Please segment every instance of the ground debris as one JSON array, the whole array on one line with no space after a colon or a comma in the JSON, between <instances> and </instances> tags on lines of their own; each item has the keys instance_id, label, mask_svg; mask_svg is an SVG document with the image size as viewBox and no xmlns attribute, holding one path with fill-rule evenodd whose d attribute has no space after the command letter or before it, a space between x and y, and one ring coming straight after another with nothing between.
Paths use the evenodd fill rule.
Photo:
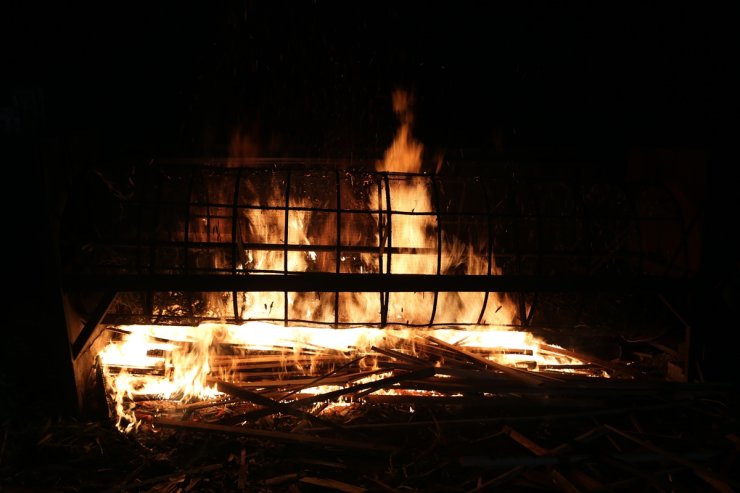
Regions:
<instances>
[{"instance_id":1,"label":"ground debris","mask_svg":"<svg viewBox=\"0 0 740 493\"><path fill-rule=\"evenodd\" d=\"M736 413L731 406L697 396L687 401L685 388L674 401L633 398L618 408L554 408L521 401L519 406L442 405L415 400L413 413L407 404L377 402L369 405L358 402L320 413L324 420L332 421L338 426L323 426L295 414L272 413L269 419L240 424L211 427L195 411L180 419L181 427L158 427L156 418L133 434L122 434L111 421L49 420L22 431L6 426L7 443L0 467L3 491L84 492L239 492L477 492L500 488L517 491L609 491L646 483L659 490L680 484L684 491L738 491L733 474L738 466ZM222 427L243 429L247 434L224 432Z\"/></svg>"}]
</instances>

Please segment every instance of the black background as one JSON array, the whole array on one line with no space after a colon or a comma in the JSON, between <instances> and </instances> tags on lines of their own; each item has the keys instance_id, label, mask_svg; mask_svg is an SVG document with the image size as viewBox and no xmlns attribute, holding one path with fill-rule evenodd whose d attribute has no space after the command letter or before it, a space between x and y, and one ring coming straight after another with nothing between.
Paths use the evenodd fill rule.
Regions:
<instances>
[{"instance_id":1,"label":"black background","mask_svg":"<svg viewBox=\"0 0 740 493\"><path fill-rule=\"evenodd\" d=\"M231 135L238 129L252 141L252 154L263 157L380 158L398 126L391 108L391 94L396 87L414 92L415 134L430 152L460 155L502 156L518 151L558 154L576 153L608 157L622 171L625 157L635 150L664 149L701 156L697 179L706 183L706 244L703 268L712 333L703 337L729 336L737 291L737 242L731 239L737 219L735 183L737 120L736 90L737 16L730 8L678 2L603 3L599 2L313 2L9 2L10 13L4 17L0 110L17 117L12 128L3 130L5 200L10 222L7 226L10 322L6 328L4 394L21 405L39 397L20 382L49 381L41 407L63 405L63 372L49 372L49 368L64 368L66 338L60 315L55 255L50 239L60 193L89 169L157 158L227 157ZM44 365L26 365L29 360L44 361Z\"/></svg>"},{"instance_id":2,"label":"black background","mask_svg":"<svg viewBox=\"0 0 740 493\"><path fill-rule=\"evenodd\" d=\"M319 0L300 2L160 2L137 3L19 2L7 47L12 47L4 66L13 86L40 86L44 94L47 131L61 138L87 140L90 151L112 159L123 155L167 157L227 154L230 133L239 126L256 141L259 155L345 156L349 153L369 154L388 145L395 126L389 97L398 86L416 92L417 135L431 148L486 147L503 138L506 147L617 148L636 146L711 146L722 136L726 120L737 117L727 98L735 89L731 72L736 63L735 15L730 9L677 2L604 5L600 2L336 2Z\"/></svg>"}]
</instances>

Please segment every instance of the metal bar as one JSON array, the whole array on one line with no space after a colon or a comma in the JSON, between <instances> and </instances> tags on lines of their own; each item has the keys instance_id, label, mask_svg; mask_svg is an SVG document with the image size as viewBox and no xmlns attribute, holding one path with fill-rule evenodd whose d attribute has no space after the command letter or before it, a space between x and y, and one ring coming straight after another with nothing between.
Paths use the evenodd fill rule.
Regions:
<instances>
[{"instance_id":1,"label":"metal bar","mask_svg":"<svg viewBox=\"0 0 740 493\"><path fill-rule=\"evenodd\" d=\"M382 210L378 210L378 245L377 249L378 253L379 273L383 273L383 262L384 244L385 240L384 235L384 223ZM379 179L377 185L377 190L378 196L377 200L379 205L379 209L382 209L382 185ZM381 307L383 301L381 298Z\"/></svg>"},{"instance_id":2,"label":"metal bar","mask_svg":"<svg viewBox=\"0 0 740 493\"><path fill-rule=\"evenodd\" d=\"M383 176L384 186L386 198L386 207L388 219L387 224L387 234L388 256L386 264L386 273L391 274L391 269L392 253L390 253L390 249L392 249L392 240L393 236L392 227L392 218L391 199L389 182L388 173L384 173Z\"/></svg>"},{"instance_id":3,"label":"metal bar","mask_svg":"<svg viewBox=\"0 0 740 493\"><path fill-rule=\"evenodd\" d=\"M236 174L233 197L232 224L232 274L237 275L237 260L239 256L237 249L238 242L241 234L238 227L239 226L238 207L239 193L241 182L242 168L239 168ZM236 291L232 291L232 308L235 320L239 319L238 299ZM245 264L242 268L246 268Z\"/></svg>"},{"instance_id":4,"label":"metal bar","mask_svg":"<svg viewBox=\"0 0 740 493\"><path fill-rule=\"evenodd\" d=\"M336 251L337 245L307 244L293 244L285 245L281 243L241 243L242 248L260 251L281 251L287 249L291 251L305 251L328 252ZM501 258L515 257L519 256L524 258L539 256L543 258L563 258L583 256L591 252L586 250L556 251L543 250L536 252L521 251L514 253L497 252L496 257ZM394 254L434 254L438 251L436 247L395 247L391 248L384 248L382 252L390 252ZM378 253L378 245L340 245L341 251L364 253ZM212 249L229 245L223 243L189 242L191 248ZM136 242L127 242L123 241L111 242L101 241L96 245L111 247L134 247ZM180 241L156 242L150 243L155 250L159 247L180 247L186 244ZM620 252L612 255L613 258L628 259L632 258L637 259L643 258L642 254L635 252ZM80 263L80 267L92 267L98 264L86 264Z\"/></svg>"},{"instance_id":5,"label":"metal bar","mask_svg":"<svg viewBox=\"0 0 740 493\"><path fill-rule=\"evenodd\" d=\"M487 275L491 275L492 270L493 252L493 228L488 193L484 182L480 180L478 181L481 185L486 213L487 231ZM489 291L485 291L480 313L478 319L478 323L481 323L486 311L489 295Z\"/></svg>"},{"instance_id":6,"label":"metal bar","mask_svg":"<svg viewBox=\"0 0 740 493\"><path fill-rule=\"evenodd\" d=\"M387 252L386 273L391 274L392 244L392 218L390 192L388 174L387 172L383 174L383 183L386 196L387 222L385 235L387 240ZM388 315L390 292L387 290L381 292L381 319L383 322L383 327L387 323ZM379 208L382 208L382 200L379 200ZM381 269L381 275L383 272Z\"/></svg>"},{"instance_id":7,"label":"metal bar","mask_svg":"<svg viewBox=\"0 0 740 493\"><path fill-rule=\"evenodd\" d=\"M291 174L291 170L287 170L285 188L285 202L284 225L284 275L288 275L288 249L287 247L289 243L289 207ZM287 289L282 289L284 292L284 325L288 326L289 312L289 298Z\"/></svg>"},{"instance_id":8,"label":"metal bar","mask_svg":"<svg viewBox=\"0 0 740 493\"><path fill-rule=\"evenodd\" d=\"M433 286L437 291L480 292L626 292L678 292L690 289L697 282L689 278L674 278L670 279L654 276L588 276L566 275L541 276L525 275L449 275L417 274L371 274L303 272L299 273L252 275L185 275L169 274L140 276L126 275L67 274L62 279L63 287L71 291L77 290L154 291L188 291L205 292L224 291L357 292L426 292Z\"/></svg>"},{"instance_id":9,"label":"metal bar","mask_svg":"<svg viewBox=\"0 0 740 493\"><path fill-rule=\"evenodd\" d=\"M194 180L194 172L190 174L187 192L187 198L184 227L184 240L185 244L183 257L184 261L184 270L187 276L190 272L189 261L189 250L190 216L192 203ZM185 296L188 314L192 317L195 317L191 292L186 292ZM208 225L210 233L210 222Z\"/></svg>"},{"instance_id":10,"label":"metal bar","mask_svg":"<svg viewBox=\"0 0 740 493\"><path fill-rule=\"evenodd\" d=\"M335 170L336 190L336 207L337 211L336 216L336 247L335 270L336 275L340 273L341 259L341 199L340 175L339 170ZM334 297L334 323L336 326L339 322L339 292L335 290Z\"/></svg>"},{"instance_id":11,"label":"metal bar","mask_svg":"<svg viewBox=\"0 0 740 493\"><path fill-rule=\"evenodd\" d=\"M442 240L442 226L439 214L436 215L437 222L437 257L436 274L437 276L441 275ZM439 213L440 209L439 193L436 178L432 175L430 178L432 186L432 195L436 211ZM438 303L439 291L434 290L434 293L432 309L429 323L430 325L434 323Z\"/></svg>"},{"instance_id":12,"label":"metal bar","mask_svg":"<svg viewBox=\"0 0 740 493\"><path fill-rule=\"evenodd\" d=\"M424 323L402 323L382 324L376 321L355 320L351 322L339 322L338 328L365 327L401 327L406 328L437 327L450 328L451 324L444 322L437 322L431 325ZM106 314L102 323L116 325L147 324L152 323L152 318L137 314ZM217 316L202 315L195 318L197 322L221 322L241 324L246 321L242 319L227 319ZM328 324L319 321L300 318L290 318L289 322L293 324L299 324L304 326L325 328ZM180 325L192 322L178 315L164 315L158 317L158 323L174 323ZM263 322L284 324L283 317L249 318L248 320L254 322ZM507 324L484 324L485 326L511 329L520 327L519 325ZM474 322L456 322L453 327L476 327L481 325ZM551 325L546 329L553 329Z\"/></svg>"},{"instance_id":13,"label":"metal bar","mask_svg":"<svg viewBox=\"0 0 740 493\"><path fill-rule=\"evenodd\" d=\"M604 219L639 220L649 222L663 222L678 219L673 216L662 216L614 214L601 214L595 218ZM497 214L503 218L518 218L533 219L537 217L544 219L563 219L563 215L546 213L540 215L530 214L515 214L503 213ZM240 204L239 209L274 211L284 209L284 205ZM337 212L336 208L319 207L294 205L289 208L293 211L310 212ZM404 215L426 216L438 215L433 211L426 212L416 211L391 210L392 214ZM194 204L202 208L230 208L231 204L212 202L199 202ZM162 200L164 201L141 201L142 205L150 205L155 204L163 206L184 205L178 201ZM367 213L380 212L375 209L340 209L340 213ZM465 215L485 217L485 212L470 211ZM443 212L439 216L455 216L460 214L456 212Z\"/></svg>"}]
</instances>

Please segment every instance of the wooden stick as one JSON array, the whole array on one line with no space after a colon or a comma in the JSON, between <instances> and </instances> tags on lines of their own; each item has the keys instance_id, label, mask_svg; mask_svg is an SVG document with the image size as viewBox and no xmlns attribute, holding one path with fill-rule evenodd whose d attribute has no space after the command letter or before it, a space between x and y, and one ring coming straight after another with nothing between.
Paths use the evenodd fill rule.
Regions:
<instances>
[{"instance_id":1,"label":"wooden stick","mask_svg":"<svg viewBox=\"0 0 740 493\"><path fill-rule=\"evenodd\" d=\"M435 368L426 368L418 370L412 371L396 375L375 381L355 385L347 388L325 393L312 397L296 401L291 405L302 407L326 400L332 400L340 396L361 391L367 389L378 389L390 387L405 380L420 378L425 378L434 376L435 372Z\"/></svg>"},{"instance_id":2,"label":"wooden stick","mask_svg":"<svg viewBox=\"0 0 740 493\"><path fill-rule=\"evenodd\" d=\"M197 422L184 422L176 420L162 419L155 419L153 425L163 427L204 432L222 433L281 442L297 443L307 445L326 446L386 453L397 451L394 447L362 441L352 441L294 433L290 433L249 428Z\"/></svg>"},{"instance_id":3,"label":"wooden stick","mask_svg":"<svg viewBox=\"0 0 740 493\"><path fill-rule=\"evenodd\" d=\"M518 443L526 448L536 456L541 456L550 455L550 450L547 449L541 446L526 436L517 431L508 425L503 427L503 431L511 438Z\"/></svg>"},{"instance_id":4,"label":"wooden stick","mask_svg":"<svg viewBox=\"0 0 740 493\"><path fill-rule=\"evenodd\" d=\"M289 473L269 478L260 482L263 486L274 486L285 483L285 482L294 481L298 479L298 473Z\"/></svg>"},{"instance_id":5,"label":"wooden stick","mask_svg":"<svg viewBox=\"0 0 740 493\"><path fill-rule=\"evenodd\" d=\"M349 375L326 378L303 378L281 379L260 380L250 381L241 381L234 385L239 388L243 389L252 388L260 388L277 387L284 388L296 386L301 387L292 393L298 393L300 389L313 387L319 382L325 385L345 383L350 380L352 376L357 374L351 374ZM209 378L209 382L213 379Z\"/></svg>"},{"instance_id":6,"label":"wooden stick","mask_svg":"<svg viewBox=\"0 0 740 493\"><path fill-rule=\"evenodd\" d=\"M428 361L394 350L381 348L376 346L372 346L371 349L374 351L393 358L399 360L404 361L413 365L425 367L426 366L433 366L433 364Z\"/></svg>"},{"instance_id":7,"label":"wooden stick","mask_svg":"<svg viewBox=\"0 0 740 493\"><path fill-rule=\"evenodd\" d=\"M284 355L270 355L258 354L246 356L215 355L211 357L211 362L215 364L224 363L242 364L247 366L260 364L271 363L277 366L284 366L298 363L303 364L309 364L312 362L335 362L344 360L350 358L343 354L339 355L321 354L314 355L303 353L293 354L295 353L288 353Z\"/></svg>"},{"instance_id":8,"label":"wooden stick","mask_svg":"<svg viewBox=\"0 0 740 493\"><path fill-rule=\"evenodd\" d=\"M644 377L644 375L637 371L627 366L602 360L598 358L584 354L544 344L540 344L539 349L556 354L600 366L607 369L633 377Z\"/></svg>"},{"instance_id":9,"label":"wooden stick","mask_svg":"<svg viewBox=\"0 0 740 493\"><path fill-rule=\"evenodd\" d=\"M523 371L500 364L474 354L468 352L463 349L431 336L426 336L427 339L445 348L455 352L468 359L479 364L495 369L524 384L530 386L539 386L543 384L542 380L533 376L527 372Z\"/></svg>"}]
</instances>

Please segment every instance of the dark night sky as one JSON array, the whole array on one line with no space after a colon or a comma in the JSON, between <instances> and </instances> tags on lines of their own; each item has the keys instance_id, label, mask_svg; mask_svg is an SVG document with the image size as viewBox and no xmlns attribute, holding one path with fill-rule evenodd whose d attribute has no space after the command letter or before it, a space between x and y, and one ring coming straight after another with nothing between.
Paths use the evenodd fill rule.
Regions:
<instances>
[{"instance_id":1,"label":"dark night sky","mask_svg":"<svg viewBox=\"0 0 740 493\"><path fill-rule=\"evenodd\" d=\"M13 190L26 196L43 197L40 161L47 164L60 184L86 166L100 166L106 162L168 157L227 156L230 135L237 127L254 140L256 152L263 156L378 158L391 141L397 125L391 109L391 92L398 87L415 91L416 136L428 149L454 153L463 148L492 153L521 149L585 150L618 155L632 148L691 148L728 156L737 135L736 77L738 17L728 9L681 2L640 2L626 8L621 1L605 8L602 2L444 2L334 1L317 0L296 2L7 2L12 14L3 16L0 105L2 115L19 115L20 127L1 134L8 175L15 174ZM26 335L59 318L52 302L58 301L53 283L39 292L39 281L53 281L55 267L42 212L35 216L23 209L12 226L15 237L34 238L12 265L21 300L13 300L22 330L13 331L3 360L17 361L40 351ZM736 203L728 176L715 157L713 208L721 211ZM39 313L38 300L44 300L46 318L29 319L26 313ZM714 222L714 245L726 232ZM18 203L7 193L9 210L18 210ZM47 358L58 357L51 341ZM722 253L734 256L733 247L725 245Z\"/></svg>"},{"instance_id":2,"label":"dark night sky","mask_svg":"<svg viewBox=\"0 0 740 493\"><path fill-rule=\"evenodd\" d=\"M719 137L721 117L733 115L726 99L732 85L728 72L735 63L731 12L700 7L697 3L649 3L639 7L604 6L599 2L467 2L316 2L137 2L124 4L55 2L43 7L18 1L21 12L13 27L17 35L7 63L18 85L42 86L48 131L68 139L88 140L91 149L105 157L225 155L230 134L238 126L255 140L261 155L336 156L372 154L388 145L395 127L389 99L394 86L416 91L417 136L431 149L491 148L498 137L509 147L620 148L627 146L708 146Z\"/></svg>"}]
</instances>

